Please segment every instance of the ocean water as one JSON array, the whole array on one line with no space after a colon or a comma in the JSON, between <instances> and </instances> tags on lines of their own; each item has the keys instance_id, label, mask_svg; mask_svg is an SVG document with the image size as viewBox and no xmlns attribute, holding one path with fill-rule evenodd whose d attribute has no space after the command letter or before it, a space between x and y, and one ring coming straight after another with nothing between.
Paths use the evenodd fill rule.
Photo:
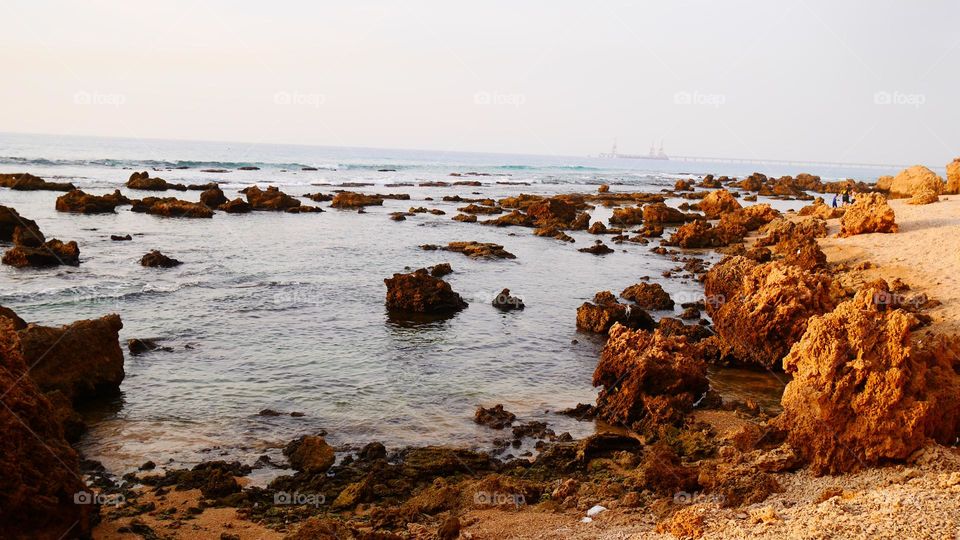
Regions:
<instances>
[{"instance_id":1,"label":"ocean water","mask_svg":"<svg viewBox=\"0 0 960 540\"><path fill-rule=\"evenodd\" d=\"M0 134L0 172L29 172L51 180L70 181L88 192L103 193L118 188L132 198L147 195L121 187L133 170L146 170L175 183L219 182L230 199L247 184L278 185L291 195L331 191L338 182L365 182L375 186L348 189L381 193L410 193L411 201L388 200L364 214L327 208L325 213L296 215L269 212L235 215L219 213L209 220L170 219L133 213L125 206L112 215L83 216L54 211L55 192L18 192L0 188L0 202L37 221L47 236L79 241L81 266L39 270L0 267L0 302L33 323L60 324L117 312L125 323L120 339L155 338L174 350L127 357L121 397L85 411L90 429L79 446L88 458L102 460L111 471L124 472L149 459L161 463L187 464L219 456L250 461L302 434L326 431L330 442L345 450L375 440L392 447L420 444L454 444L485 448L501 434L471 422L476 406L501 403L523 420L546 420L555 431L583 437L597 426L558 415L554 411L596 399L590 380L603 342L575 329L575 308L601 290L619 291L648 275L680 302L698 299L701 287L695 282L660 277L678 263L650 252L651 246L624 244L603 258L577 252L597 237L574 231L574 244L533 236L531 229L486 227L451 221L459 204L440 201L446 195L500 198L521 193L560 193L595 190L598 183L610 183L613 190L660 191L680 179L707 173L745 175L753 169L719 164L221 143L134 140ZM391 318L384 308L384 279L399 271L450 262L456 272L446 278L471 307L446 320L421 325ZM731 372L713 375L723 393L748 395L774 404L782 382L771 376ZM517 260L473 260L456 253L421 250L418 245L458 240L495 241L517 256ZM450 173L480 172L481 187L389 187L398 183L463 180ZM183 266L163 270L140 267L138 258L153 248L184 261ZM500 313L489 302L505 286L526 302L524 311ZM763 170L772 175L811 172L829 178L874 179L861 171ZM438 207L448 215L419 214L402 222L391 221L387 214L414 206ZM303 417L257 415L263 408L303 413ZM198 201L199 192L167 192L170 196ZM111 242L110 234L133 234L132 242ZM598 207L592 218L606 220L611 211ZM797 207L796 203L776 201L778 209ZM200 169L229 169L228 173L204 173Z\"/></svg>"}]
</instances>

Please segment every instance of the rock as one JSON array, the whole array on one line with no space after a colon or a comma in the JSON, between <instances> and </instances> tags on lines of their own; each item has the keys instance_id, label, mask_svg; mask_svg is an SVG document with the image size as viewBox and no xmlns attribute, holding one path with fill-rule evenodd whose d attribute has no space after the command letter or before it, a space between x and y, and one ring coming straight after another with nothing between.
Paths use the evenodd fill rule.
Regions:
<instances>
[{"instance_id":1,"label":"rock","mask_svg":"<svg viewBox=\"0 0 960 540\"><path fill-rule=\"evenodd\" d=\"M943 193L946 187L941 177L926 167L919 165L915 165L900 172L890 183L888 190L890 198L908 198L924 192L931 191L937 194ZM858 202L863 195L857 197Z\"/></svg>"},{"instance_id":2,"label":"rock","mask_svg":"<svg viewBox=\"0 0 960 540\"><path fill-rule=\"evenodd\" d=\"M128 349L131 354L135 356L145 353L159 350L167 352L172 352L173 348L162 346L150 339L138 339L129 339L127 343Z\"/></svg>"},{"instance_id":3,"label":"rock","mask_svg":"<svg viewBox=\"0 0 960 540\"><path fill-rule=\"evenodd\" d=\"M947 178L944 194L960 194L960 158L956 158L946 166Z\"/></svg>"},{"instance_id":4,"label":"rock","mask_svg":"<svg viewBox=\"0 0 960 540\"><path fill-rule=\"evenodd\" d=\"M600 234L605 234L609 231L607 228L602 222L598 221L590 225L587 231L591 234L599 235Z\"/></svg>"},{"instance_id":5,"label":"rock","mask_svg":"<svg viewBox=\"0 0 960 540\"><path fill-rule=\"evenodd\" d=\"M24 320L15 313L12 309L0 305L0 319L8 319L13 326L13 330L21 330L26 328L27 324Z\"/></svg>"},{"instance_id":6,"label":"rock","mask_svg":"<svg viewBox=\"0 0 960 540\"><path fill-rule=\"evenodd\" d=\"M671 310L674 306L674 302L666 291L664 291L661 285L653 283L641 282L627 288L621 293L621 297L634 302L640 307L646 310Z\"/></svg>"},{"instance_id":7,"label":"rock","mask_svg":"<svg viewBox=\"0 0 960 540\"><path fill-rule=\"evenodd\" d=\"M0 241L35 247L43 243L45 239L36 222L22 216L13 208L4 206L0 206ZM24 240L31 237L35 242L28 242ZM22 229L18 235L17 228ZM15 239L15 235L20 237Z\"/></svg>"},{"instance_id":8,"label":"rock","mask_svg":"<svg viewBox=\"0 0 960 540\"><path fill-rule=\"evenodd\" d=\"M643 209L640 206L635 207L615 208L609 222L612 225L626 226L639 225L643 223L644 215Z\"/></svg>"},{"instance_id":9,"label":"rock","mask_svg":"<svg viewBox=\"0 0 960 540\"><path fill-rule=\"evenodd\" d=\"M694 182L691 180L684 180L682 179L675 182L674 191L693 191L694 187Z\"/></svg>"},{"instance_id":10,"label":"rock","mask_svg":"<svg viewBox=\"0 0 960 540\"><path fill-rule=\"evenodd\" d=\"M581 248L577 250L580 252L588 253L596 255L603 255L615 252L613 249L605 245L601 240L597 240L594 245L587 248Z\"/></svg>"},{"instance_id":11,"label":"rock","mask_svg":"<svg viewBox=\"0 0 960 540\"><path fill-rule=\"evenodd\" d=\"M460 520L455 516L449 516L442 524L438 530L437 535L439 540L455 540L460 537L461 525Z\"/></svg>"},{"instance_id":12,"label":"rock","mask_svg":"<svg viewBox=\"0 0 960 540\"><path fill-rule=\"evenodd\" d=\"M205 190L200 195L200 202L211 209L216 209L223 205L228 203L229 200L219 186L218 186Z\"/></svg>"},{"instance_id":13,"label":"rock","mask_svg":"<svg viewBox=\"0 0 960 540\"><path fill-rule=\"evenodd\" d=\"M708 461L701 465L698 476L698 482L710 495L710 499L719 503L721 507L727 508L751 505L761 503L773 493L781 492L782 488L771 474L761 471L754 465L739 456L728 461L722 460L714 460Z\"/></svg>"},{"instance_id":14,"label":"rock","mask_svg":"<svg viewBox=\"0 0 960 540\"><path fill-rule=\"evenodd\" d=\"M939 197L937 193L933 191L922 191L922 192L915 194L912 198L907 201L907 204L914 205L924 205L934 203L939 201Z\"/></svg>"},{"instance_id":15,"label":"rock","mask_svg":"<svg viewBox=\"0 0 960 540\"><path fill-rule=\"evenodd\" d=\"M394 274L392 278L384 279L387 288L386 305L389 310L403 312L434 314L444 314L453 313L467 307L467 303L443 280L432 276L425 270L421 269L407 274Z\"/></svg>"},{"instance_id":16,"label":"rock","mask_svg":"<svg viewBox=\"0 0 960 540\"><path fill-rule=\"evenodd\" d=\"M28 173L14 173L10 174L0 174L0 187L5 187L19 191L35 191L39 190L50 191L62 191L66 192L76 189L72 183L60 183L48 182L41 178Z\"/></svg>"},{"instance_id":17,"label":"rock","mask_svg":"<svg viewBox=\"0 0 960 540\"><path fill-rule=\"evenodd\" d=\"M492 258L515 259L515 255L505 250L502 245L491 243L484 243L473 241L461 241L457 242L451 242L443 249L450 251L464 254L471 258Z\"/></svg>"},{"instance_id":18,"label":"rock","mask_svg":"<svg viewBox=\"0 0 960 540\"><path fill-rule=\"evenodd\" d=\"M151 178L146 170L142 172L136 172L132 173L126 184L126 188L141 190L162 191L169 190L186 191L188 187L182 184L172 184L161 178Z\"/></svg>"},{"instance_id":19,"label":"rock","mask_svg":"<svg viewBox=\"0 0 960 540\"><path fill-rule=\"evenodd\" d=\"M95 319L78 321L59 327L48 327L32 324L20 332L21 347L24 359L30 366L30 376L44 392L59 391L73 403L80 399L114 395L119 393L119 387L124 378L124 358L119 342L118 334L123 325L119 316L114 314Z\"/></svg>"},{"instance_id":20,"label":"rock","mask_svg":"<svg viewBox=\"0 0 960 540\"><path fill-rule=\"evenodd\" d=\"M694 507L682 508L663 520L658 522L656 526L656 532L660 534L669 534L679 539L699 539L705 534L705 516L703 512Z\"/></svg>"},{"instance_id":21,"label":"rock","mask_svg":"<svg viewBox=\"0 0 960 540\"><path fill-rule=\"evenodd\" d=\"M248 213L252 211L251 205L242 199L237 198L223 204L218 208L227 213L237 214L242 213Z\"/></svg>"},{"instance_id":22,"label":"rock","mask_svg":"<svg viewBox=\"0 0 960 540\"><path fill-rule=\"evenodd\" d=\"M605 184L601 184L598 188L598 193L605 193L609 192L610 189L609 185Z\"/></svg>"},{"instance_id":23,"label":"rock","mask_svg":"<svg viewBox=\"0 0 960 540\"><path fill-rule=\"evenodd\" d=\"M894 233L898 230L893 209L889 205L883 195L876 193L866 193L858 196L854 204L847 208L844 215L841 219L841 238L859 234L874 233Z\"/></svg>"},{"instance_id":24,"label":"rock","mask_svg":"<svg viewBox=\"0 0 960 540\"><path fill-rule=\"evenodd\" d=\"M283 453L288 459L292 468L298 471L314 474L326 472L335 462L335 451L321 436L311 436L307 435L299 438L291 442L283 449Z\"/></svg>"},{"instance_id":25,"label":"rock","mask_svg":"<svg viewBox=\"0 0 960 540\"><path fill-rule=\"evenodd\" d=\"M670 224L683 223L688 220L686 214L676 209L669 207L663 202L646 205L643 209L643 221L649 223Z\"/></svg>"},{"instance_id":26,"label":"rock","mask_svg":"<svg viewBox=\"0 0 960 540\"><path fill-rule=\"evenodd\" d=\"M578 222L579 213L576 206L558 197L550 197L530 204L526 209L527 214L533 218L535 226L543 228L552 226L561 229L586 229L589 224L589 215L587 215L587 222L583 223L582 219Z\"/></svg>"},{"instance_id":27,"label":"rock","mask_svg":"<svg viewBox=\"0 0 960 540\"><path fill-rule=\"evenodd\" d=\"M0 317L0 386L5 389L0 399L0 458L0 529L8 538L59 538L88 537L91 530L91 515L95 507L91 504L76 504L93 498L81 479L77 454L64 438L63 430L50 403L29 375L27 365L21 353L19 337L10 319Z\"/></svg>"},{"instance_id":28,"label":"rock","mask_svg":"<svg viewBox=\"0 0 960 540\"><path fill-rule=\"evenodd\" d=\"M372 442L364 445L358 453L358 459L368 461L378 460L386 458L387 454L385 446L379 442Z\"/></svg>"},{"instance_id":29,"label":"rock","mask_svg":"<svg viewBox=\"0 0 960 540\"><path fill-rule=\"evenodd\" d=\"M472 203L466 206L458 208L459 212L467 214L479 215L490 215L503 213L503 209L498 206L477 205Z\"/></svg>"},{"instance_id":30,"label":"rock","mask_svg":"<svg viewBox=\"0 0 960 540\"><path fill-rule=\"evenodd\" d=\"M381 206L385 198L375 195L366 195L354 192L344 191L335 195L332 201L331 206L335 208L347 209L356 208L361 208L365 206Z\"/></svg>"},{"instance_id":31,"label":"rock","mask_svg":"<svg viewBox=\"0 0 960 540\"><path fill-rule=\"evenodd\" d=\"M723 189L711 192L704 197L698 205L699 209L705 214L708 219L715 219L720 218L722 214L742 208L740 204L729 191Z\"/></svg>"},{"instance_id":32,"label":"rock","mask_svg":"<svg viewBox=\"0 0 960 540\"><path fill-rule=\"evenodd\" d=\"M115 207L122 204L128 204L129 200L121 194L119 190L115 190L113 194L98 196L88 194L78 189L69 192L57 198L55 205L56 210L62 212L69 212L86 214L115 213Z\"/></svg>"},{"instance_id":33,"label":"rock","mask_svg":"<svg viewBox=\"0 0 960 540\"><path fill-rule=\"evenodd\" d=\"M177 199L172 197L167 198L147 197L143 199L131 201L132 206L131 210L135 212L140 212L165 217L204 218L212 218L214 212L204 204Z\"/></svg>"},{"instance_id":34,"label":"rock","mask_svg":"<svg viewBox=\"0 0 960 540\"><path fill-rule=\"evenodd\" d=\"M836 305L837 285L827 273L813 273L780 261L760 264L741 256L725 258L707 273L704 281L707 311L711 315L723 353L729 355L742 364L780 369L782 358L803 335L810 317L828 312Z\"/></svg>"},{"instance_id":35,"label":"rock","mask_svg":"<svg viewBox=\"0 0 960 540\"><path fill-rule=\"evenodd\" d=\"M128 234L126 235L111 235L110 237L111 241L132 241L132 236Z\"/></svg>"},{"instance_id":36,"label":"rock","mask_svg":"<svg viewBox=\"0 0 960 540\"><path fill-rule=\"evenodd\" d=\"M64 243L57 239L51 239L39 247L31 247L23 245L17 245L4 253L1 263L20 268L29 267L41 268L62 265L79 266L79 247L75 241Z\"/></svg>"},{"instance_id":37,"label":"rock","mask_svg":"<svg viewBox=\"0 0 960 540\"><path fill-rule=\"evenodd\" d=\"M513 210L513 211L498 218L481 222L482 224L500 227L509 226L516 226L531 227L535 226L535 219L531 216L519 210Z\"/></svg>"},{"instance_id":38,"label":"rock","mask_svg":"<svg viewBox=\"0 0 960 540\"><path fill-rule=\"evenodd\" d=\"M813 204L801 208L798 212L798 216L811 216L826 220L842 217L845 211L845 207L839 207L835 208L827 205L822 197L817 197Z\"/></svg>"},{"instance_id":39,"label":"rock","mask_svg":"<svg viewBox=\"0 0 960 540\"><path fill-rule=\"evenodd\" d=\"M303 195L303 197L310 199L316 202L328 202L333 200L334 195L330 194L318 193L308 193Z\"/></svg>"},{"instance_id":40,"label":"rock","mask_svg":"<svg viewBox=\"0 0 960 540\"><path fill-rule=\"evenodd\" d=\"M790 444L816 473L838 474L907 458L931 439L944 444L953 444L960 429L960 343L957 338L934 335L913 335L919 321L910 313L902 309L886 283L881 280L866 286L830 313L811 319L804 335L784 360L785 369L794 376L785 390L782 402L785 411L776 420L776 426L787 431Z\"/></svg>"},{"instance_id":41,"label":"rock","mask_svg":"<svg viewBox=\"0 0 960 540\"><path fill-rule=\"evenodd\" d=\"M724 235L723 231L702 220L696 220L679 227L671 236L668 245L674 245L682 248L693 249L720 247L728 245L731 239Z\"/></svg>"},{"instance_id":42,"label":"rock","mask_svg":"<svg viewBox=\"0 0 960 540\"><path fill-rule=\"evenodd\" d=\"M431 276L436 277L442 277L449 274L453 273L452 266L448 263L442 263L435 265L428 268Z\"/></svg>"},{"instance_id":43,"label":"rock","mask_svg":"<svg viewBox=\"0 0 960 540\"><path fill-rule=\"evenodd\" d=\"M233 475L229 472L219 469L212 469L200 487L202 497L206 499L219 499L241 491L241 486Z\"/></svg>"},{"instance_id":44,"label":"rock","mask_svg":"<svg viewBox=\"0 0 960 540\"><path fill-rule=\"evenodd\" d=\"M502 404L498 404L491 408L478 407L474 419L475 423L487 426L493 429L499 430L511 425L516 418L516 416L503 408Z\"/></svg>"},{"instance_id":45,"label":"rock","mask_svg":"<svg viewBox=\"0 0 960 540\"><path fill-rule=\"evenodd\" d=\"M462 222L473 223L477 222L477 216L475 215L462 214L458 214L451 219Z\"/></svg>"},{"instance_id":46,"label":"rock","mask_svg":"<svg viewBox=\"0 0 960 540\"><path fill-rule=\"evenodd\" d=\"M681 313L680 318L684 320L699 320L701 316L700 310L694 307L685 308L683 312Z\"/></svg>"},{"instance_id":47,"label":"rock","mask_svg":"<svg viewBox=\"0 0 960 540\"><path fill-rule=\"evenodd\" d=\"M141 258L140 262L141 266L150 267L171 268L182 264L182 261L168 257L157 250L152 250Z\"/></svg>"},{"instance_id":48,"label":"rock","mask_svg":"<svg viewBox=\"0 0 960 540\"><path fill-rule=\"evenodd\" d=\"M656 324L650 315L641 308L620 304L609 290L596 293L594 303L586 302L577 309L577 328L597 333L606 334L613 325L618 323L629 328L652 330Z\"/></svg>"},{"instance_id":49,"label":"rock","mask_svg":"<svg viewBox=\"0 0 960 540\"><path fill-rule=\"evenodd\" d=\"M250 207L254 210L282 211L301 206L301 201L281 191L275 186L268 186L266 190L260 190L258 186L254 185L246 188L241 191L246 197Z\"/></svg>"},{"instance_id":50,"label":"rock","mask_svg":"<svg viewBox=\"0 0 960 540\"><path fill-rule=\"evenodd\" d=\"M492 300L492 306L502 311L522 310L526 307L521 299L510 295L510 290L505 288Z\"/></svg>"},{"instance_id":51,"label":"rock","mask_svg":"<svg viewBox=\"0 0 960 540\"><path fill-rule=\"evenodd\" d=\"M634 331L620 325L615 325L610 329L608 338L593 376L593 386L603 386L597 398L598 418L641 432L662 425L679 425L695 403L709 388L706 365L685 338L676 336L665 337L660 332Z\"/></svg>"}]
</instances>

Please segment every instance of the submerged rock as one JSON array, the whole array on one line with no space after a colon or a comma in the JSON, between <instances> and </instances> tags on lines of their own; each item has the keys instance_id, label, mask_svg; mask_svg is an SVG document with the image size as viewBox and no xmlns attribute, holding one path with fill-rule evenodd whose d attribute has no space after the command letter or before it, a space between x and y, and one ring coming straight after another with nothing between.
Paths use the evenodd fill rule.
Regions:
<instances>
[{"instance_id":1,"label":"submerged rock","mask_svg":"<svg viewBox=\"0 0 960 540\"><path fill-rule=\"evenodd\" d=\"M876 193L859 194L854 204L847 208L841 220L841 229L840 236L845 237L859 234L874 233L894 233L898 230L893 209L889 205L883 195Z\"/></svg>"},{"instance_id":2,"label":"submerged rock","mask_svg":"<svg viewBox=\"0 0 960 540\"><path fill-rule=\"evenodd\" d=\"M389 310L414 313L435 314L443 314L456 312L467 307L467 304L460 295L453 291L449 284L441 279L431 276L424 268L414 272L405 274L394 274L392 278L383 280L387 287L386 305Z\"/></svg>"},{"instance_id":3,"label":"submerged rock","mask_svg":"<svg viewBox=\"0 0 960 540\"><path fill-rule=\"evenodd\" d=\"M161 178L151 178L146 170L142 172L133 172L126 183L126 188L141 190L162 191L169 190L186 191L188 187L182 184L172 184Z\"/></svg>"},{"instance_id":4,"label":"submerged rock","mask_svg":"<svg viewBox=\"0 0 960 540\"><path fill-rule=\"evenodd\" d=\"M141 200L135 200L131 201L133 212L140 212L163 217L206 218L212 218L214 212L204 204L182 200L172 197L163 198L153 197L147 197Z\"/></svg>"},{"instance_id":5,"label":"submerged rock","mask_svg":"<svg viewBox=\"0 0 960 540\"><path fill-rule=\"evenodd\" d=\"M510 290L505 288L492 300L492 306L502 311L523 310L525 306L522 299L510 295Z\"/></svg>"},{"instance_id":6,"label":"submerged rock","mask_svg":"<svg viewBox=\"0 0 960 540\"><path fill-rule=\"evenodd\" d=\"M443 249L449 251L460 253L472 258L492 258L515 259L515 255L505 250L503 245L492 243L484 243L473 241L461 241L457 242L451 242Z\"/></svg>"},{"instance_id":7,"label":"submerged rock","mask_svg":"<svg viewBox=\"0 0 960 540\"><path fill-rule=\"evenodd\" d=\"M597 399L597 414L601 419L639 431L644 431L660 425L679 425L698 399L705 394L709 387L706 364L701 360L695 346L688 343L685 338L676 336L667 337L658 332L634 331L620 325L613 325L593 376L593 386L603 386Z\"/></svg>"},{"instance_id":8,"label":"submerged rock","mask_svg":"<svg viewBox=\"0 0 960 540\"><path fill-rule=\"evenodd\" d=\"M50 191L61 191L66 192L77 189L72 183L60 183L48 182L41 178L28 173L14 173L10 174L0 174L0 187L5 187L19 191L35 191L39 190Z\"/></svg>"},{"instance_id":9,"label":"submerged rock","mask_svg":"<svg viewBox=\"0 0 960 540\"><path fill-rule=\"evenodd\" d=\"M866 286L830 313L810 319L806 332L784 360L784 366L794 377L786 387L782 401L784 410L776 424L787 431L789 442L817 473L837 474L906 458L932 439L944 444L954 444L960 429L960 344L956 338L912 334L919 322L913 315L902 309L886 283L880 280Z\"/></svg>"},{"instance_id":10,"label":"submerged rock","mask_svg":"<svg viewBox=\"0 0 960 540\"><path fill-rule=\"evenodd\" d=\"M183 264L182 261L168 257L157 250L152 250L141 258L140 262L141 266L150 267L171 268Z\"/></svg>"},{"instance_id":11,"label":"submerged rock","mask_svg":"<svg viewBox=\"0 0 960 540\"><path fill-rule=\"evenodd\" d=\"M479 407L476 412L474 419L475 423L487 426L493 429L503 429L511 425L516 418L515 414L505 410L502 404L498 404L490 408Z\"/></svg>"},{"instance_id":12,"label":"submerged rock","mask_svg":"<svg viewBox=\"0 0 960 540\"><path fill-rule=\"evenodd\" d=\"M79 266L79 248L75 240L65 243L57 239L52 239L45 242L41 246L35 247L24 245L17 245L4 253L1 263L19 268L28 267L49 267L62 265Z\"/></svg>"},{"instance_id":13,"label":"submerged rock","mask_svg":"<svg viewBox=\"0 0 960 540\"><path fill-rule=\"evenodd\" d=\"M607 246L600 240L596 240L594 245L587 248L581 248L577 250L580 252L588 253L596 255L603 255L615 252L613 249Z\"/></svg>"},{"instance_id":14,"label":"submerged rock","mask_svg":"<svg viewBox=\"0 0 960 540\"><path fill-rule=\"evenodd\" d=\"M115 190L113 194L98 196L85 193L81 190L73 190L61 196L56 199L55 207L57 211L88 214L109 213L114 213L116 205L129 204L129 199L122 195L119 190Z\"/></svg>"},{"instance_id":15,"label":"submerged rock","mask_svg":"<svg viewBox=\"0 0 960 540\"><path fill-rule=\"evenodd\" d=\"M586 302L577 309L577 318L576 323L578 328L592 332L606 334L613 325L618 323L629 328L652 330L657 324L647 312L640 308L619 303L611 292L607 291L597 292L593 299L594 303Z\"/></svg>"}]
</instances>

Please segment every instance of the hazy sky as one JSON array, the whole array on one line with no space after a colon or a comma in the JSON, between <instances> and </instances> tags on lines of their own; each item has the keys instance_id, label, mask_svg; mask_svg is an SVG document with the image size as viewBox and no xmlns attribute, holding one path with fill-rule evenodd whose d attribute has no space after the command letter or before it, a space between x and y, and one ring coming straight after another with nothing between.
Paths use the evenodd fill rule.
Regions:
<instances>
[{"instance_id":1,"label":"hazy sky","mask_svg":"<svg viewBox=\"0 0 960 540\"><path fill-rule=\"evenodd\" d=\"M891 163L943 164L960 154L960 31L960 1L940 1L610 1L415 1L171 1L157 2L4 0L0 8L4 23L0 38L0 131L577 155L608 151L615 135L621 152L646 153L652 141L662 140L670 154Z\"/></svg>"}]
</instances>

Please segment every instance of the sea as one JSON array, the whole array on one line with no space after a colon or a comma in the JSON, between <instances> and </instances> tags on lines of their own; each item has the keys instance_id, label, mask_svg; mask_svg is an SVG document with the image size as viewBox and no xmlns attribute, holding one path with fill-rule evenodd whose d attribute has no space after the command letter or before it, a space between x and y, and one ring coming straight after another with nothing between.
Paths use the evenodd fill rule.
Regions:
<instances>
[{"instance_id":1,"label":"sea","mask_svg":"<svg viewBox=\"0 0 960 540\"><path fill-rule=\"evenodd\" d=\"M556 413L560 410L596 400L591 378L604 341L575 328L576 308L602 290L618 292L646 277L667 289L679 305L673 312L653 312L656 317L679 315L681 302L700 299L703 288L694 280L661 277L679 264L643 245L620 244L607 256L578 253L598 237L573 231L574 244L534 236L531 229L486 227L452 220L460 203L441 201L445 194L498 199L523 193L552 194L595 191L603 183L613 191L661 192L680 179L697 179L708 173L741 177L756 171L772 176L809 172L828 180L850 178L867 181L895 172L836 167L827 169L573 156L547 156L411 150L10 134L0 134L0 173L27 172L100 195L118 189L132 198L149 194L123 187L132 172L145 170L174 183L218 183L231 199L247 185L276 186L293 196L344 189L373 193L407 193L411 200L389 200L362 213L332 209L323 202L324 213L294 214L271 212L231 215L219 212L211 219L164 218L131 212L128 206L106 215L75 215L55 211L56 192L0 190L0 203L39 223L46 236L80 243L81 265L40 270L0 267L0 303L30 322L53 326L116 312L122 317L126 376L118 397L89 405L83 412L89 428L78 446L84 457L101 461L111 471L122 475L148 460L170 468L212 459L237 459L251 464L260 455L279 456L282 446L299 435L325 433L328 441L344 453L376 440L392 448L433 443L487 449L504 434L472 422L476 407L502 404L522 421L544 421L553 431L581 437L605 427ZM384 308L384 277L448 261L455 271L445 278L471 305L448 319L417 323L392 317ZM775 410L784 382L782 375L741 370L713 370L710 381L725 397L751 398ZM420 246L461 240L496 242L518 257L512 260L473 260L457 253L421 250ZM154 248L185 263L173 269L142 268L138 259ZM502 313L490 302L504 287L523 300L526 310ZM127 339L150 338L170 349L134 356L126 350ZM387 214L418 206L443 210L445 215L419 214L396 223ZM419 187L420 182L481 181L479 186ZM782 211L801 206L796 201L769 201ZM612 210L598 206L592 219L607 220ZM197 191L162 194L198 201ZM114 235L133 235L130 242L110 241ZM280 412L279 416L260 415L265 408Z\"/></svg>"}]
</instances>

